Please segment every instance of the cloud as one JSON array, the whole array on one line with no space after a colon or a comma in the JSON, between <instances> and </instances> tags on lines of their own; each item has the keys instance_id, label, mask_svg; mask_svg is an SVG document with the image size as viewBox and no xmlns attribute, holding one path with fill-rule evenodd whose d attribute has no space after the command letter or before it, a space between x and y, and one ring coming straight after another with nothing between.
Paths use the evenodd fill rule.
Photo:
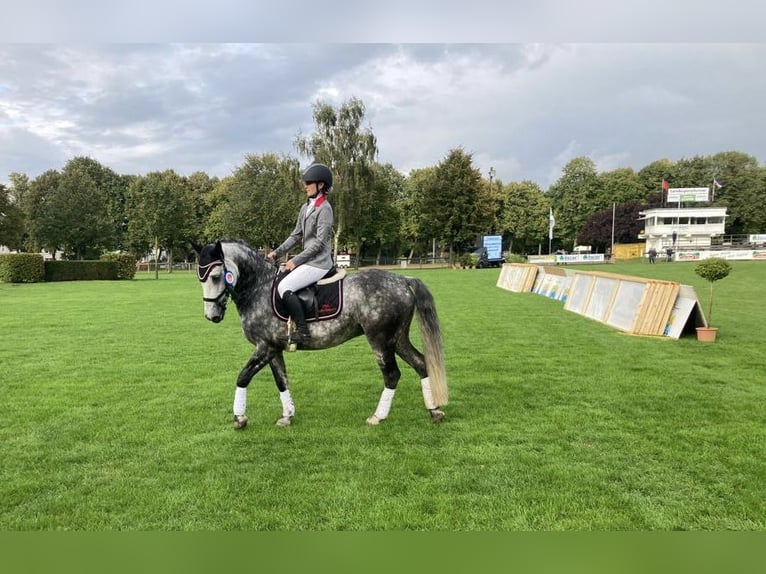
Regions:
<instances>
[{"instance_id":1,"label":"cloud","mask_svg":"<svg viewBox=\"0 0 766 574\"><path fill-rule=\"evenodd\" d=\"M293 146L296 135L313 132L312 106L319 100L338 105L355 96L366 104L365 121L377 136L381 160L404 172L438 163L452 148L463 147L485 177L492 166L501 181L535 180L544 190L555 181L569 158L587 154L602 171L623 167L639 168L653 161L736 150L766 159L766 145L760 136L766 129L766 114L759 103L766 97L766 44L543 43L487 44L326 44L178 43L130 44L0 44L0 182L13 170L35 177L47 169L59 169L75 155L88 155L120 173L140 174L171 168L185 175L200 170L221 177L227 175L251 153L297 154Z\"/></svg>"}]
</instances>

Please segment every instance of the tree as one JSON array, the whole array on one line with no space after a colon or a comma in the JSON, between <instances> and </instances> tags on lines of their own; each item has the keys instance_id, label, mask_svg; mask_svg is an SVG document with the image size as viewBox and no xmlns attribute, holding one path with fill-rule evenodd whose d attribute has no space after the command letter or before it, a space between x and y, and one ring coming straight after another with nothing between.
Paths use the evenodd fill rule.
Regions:
<instances>
[{"instance_id":1,"label":"tree","mask_svg":"<svg viewBox=\"0 0 766 574\"><path fill-rule=\"evenodd\" d=\"M194 231L195 218L194 205L185 180L173 170L167 170L163 172L152 172L133 181L128 191L128 198L126 210L129 219L128 232L129 239L134 246L137 253L145 252L153 248L157 263L162 249L167 251L168 272L172 271L173 249L184 244ZM155 277L158 278L158 264L155 268Z\"/></svg>"},{"instance_id":2,"label":"tree","mask_svg":"<svg viewBox=\"0 0 766 574\"><path fill-rule=\"evenodd\" d=\"M98 163L88 158L74 158L67 163L47 205L48 214L56 241L68 253L81 260L87 255L94 255L115 246L117 227L115 217L115 211L110 208L106 182L107 172Z\"/></svg>"},{"instance_id":3,"label":"tree","mask_svg":"<svg viewBox=\"0 0 766 574\"><path fill-rule=\"evenodd\" d=\"M450 245L453 256L462 252L467 245L472 246L477 236L484 231L485 220L480 209L481 184L481 174L472 164L472 155L459 148L450 150L448 154L436 167L431 185L423 199L422 222L427 234Z\"/></svg>"},{"instance_id":4,"label":"tree","mask_svg":"<svg viewBox=\"0 0 766 574\"><path fill-rule=\"evenodd\" d=\"M208 199L213 192L218 181L216 177L212 178L204 172L199 171L193 173L185 179L186 181L191 200L194 206L194 229L189 239L191 239L198 243L205 243L213 239L206 235L205 231L207 220L210 214L207 208L208 204Z\"/></svg>"},{"instance_id":5,"label":"tree","mask_svg":"<svg viewBox=\"0 0 766 574\"><path fill-rule=\"evenodd\" d=\"M12 195L11 190L0 184L0 245L4 245L15 250L20 250L24 225L23 214Z\"/></svg>"},{"instance_id":6,"label":"tree","mask_svg":"<svg viewBox=\"0 0 766 574\"><path fill-rule=\"evenodd\" d=\"M609 172L603 172L598 174L598 188L601 194L597 205L597 209L605 209L611 207L614 203L618 204L630 201L637 201L642 202L647 199L647 193L637 173L631 168L619 168Z\"/></svg>"},{"instance_id":7,"label":"tree","mask_svg":"<svg viewBox=\"0 0 766 574\"><path fill-rule=\"evenodd\" d=\"M13 204L17 211L18 223L21 227L17 231L10 233L11 237L7 238L9 248L20 251L28 251L29 237L25 212L25 207L26 197L30 187L30 181L27 175L19 172L12 172L9 176L11 186L9 190L9 199ZM16 236L16 240L12 239Z\"/></svg>"},{"instance_id":8,"label":"tree","mask_svg":"<svg viewBox=\"0 0 766 574\"><path fill-rule=\"evenodd\" d=\"M597 204L597 199L600 195L598 178L594 162L590 158L584 157L573 158L565 167L562 176L549 188L548 195L551 200L555 214L557 235L565 240L571 241L573 245L578 245L578 234L586 220Z\"/></svg>"},{"instance_id":9,"label":"tree","mask_svg":"<svg viewBox=\"0 0 766 574\"><path fill-rule=\"evenodd\" d=\"M210 199L212 204L211 219L208 230L215 230L213 237L230 237L242 239L256 247L274 247L283 241L294 228L299 207L306 197L299 184L300 173L298 161L284 156L267 155L247 155L244 164L235 169L231 177L227 178L217 185Z\"/></svg>"},{"instance_id":10,"label":"tree","mask_svg":"<svg viewBox=\"0 0 766 574\"><path fill-rule=\"evenodd\" d=\"M712 165L709 157L699 156L694 156L690 158L682 158L675 163L675 179L671 187L709 187L712 181Z\"/></svg>"},{"instance_id":11,"label":"tree","mask_svg":"<svg viewBox=\"0 0 766 574\"><path fill-rule=\"evenodd\" d=\"M670 187L677 187L675 173L675 163L668 159L661 159L650 163L639 170L638 175L639 180L644 189L645 193L644 197L647 199L647 207L662 207L665 203L665 193L662 188L662 183L664 179Z\"/></svg>"},{"instance_id":12,"label":"tree","mask_svg":"<svg viewBox=\"0 0 766 574\"><path fill-rule=\"evenodd\" d=\"M404 196L404 176L400 173L390 164L374 164L373 168L375 172L372 201L364 207L365 214L359 227L361 235L361 242L376 246L376 264L379 264L382 252L385 247L397 246L399 241L400 214L397 208L397 201ZM362 251L362 244L357 246L357 253L361 255Z\"/></svg>"},{"instance_id":13,"label":"tree","mask_svg":"<svg viewBox=\"0 0 766 574\"><path fill-rule=\"evenodd\" d=\"M205 219L202 238L204 242L209 242L215 239L221 239L231 236L225 231L224 218L224 211L229 198L234 180L234 176L227 176L216 182L211 193L205 196L204 202L207 215Z\"/></svg>"},{"instance_id":14,"label":"tree","mask_svg":"<svg viewBox=\"0 0 766 574\"><path fill-rule=\"evenodd\" d=\"M433 179L435 175L435 167L412 170L405 179L401 195L395 203L400 216L400 224L399 233L409 250L408 259L412 258L416 251L424 247L425 243L435 238L428 235L423 224L423 215L424 199L427 194L427 190L433 186Z\"/></svg>"},{"instance_id":15,"label":"tree","mask_svg":"<svg viewBox=\"0 0 766 574\"><path fill-rule=\"evenodd\" d=\"M501 233L511 235L512 239L508 250L513 251L513 242L519 242L523 252L529 244L537 244L547 236L548 232L550 202L536 183L527 180L520 182L513 182L503 187L501 199L503 216L500 227Z\"/></svg>"},{"instance_id":16,"label":"tree","mask_svg":"<svg viewBox=\"0 0 766 574\"><path fill-rule=\"evenodd\" d=\"M646 204L633 200L614 205L614 243L637 243L638 235L643 228L643 221L639 220L639 211L646 209ZM583 244L590 245L597 251L605 252L607 247L611 247L612 233L613 210L611 207L592 214L586 222L580 234L580 238Z\"/></svg>"},{"instance_id":17,"label":"tree","mask_svg":"<svg viewBox=\"0 0 766 574\"><path fill-rule=\"evenodd\" d=\"M762 233L766 230L766 180L764 168L759 165L755 157L739 152L721 152L711 157L709 163L710 171L708 178L711 184L714 176L724 186L720 189L716 190L714 204L727 207L728 214L727 223L727 231L731 234Z\"/></svg>"},{"instance_id":18,"label":"tree","mask_svg":"<svg viewBox=\"0 0 766 574\"><path fill-rule=\"evenodd\" d=\"M54 223L54 212L50 207L53 197L57 192L61 176L57 170L47 170L32 181L27 192L24 197L22 208L26 223L26 228L29 238L28 251L35 252L46 249L55 257L57 251L62 242L57 233L57 229Z\"/></svg>"},{"instance_id":19,"label":"tree","mask_svg":"<svg viewBox=\"0 0 766 574\"><path fill-rule=\"evenodd\" d=\"M500 221L502 210L502 205L500 200L500 196L502 188L502 182L499 180L490 181L482 180L482 184L479 189L478 193L477 212L477 225L481 229L480 233L485 234L494 234L499 233Z\"/></svg>"},{"instance_id":20,"label":"tree","mask_svg":"<svg viewBox=\"0 0 766 574\"><path fill-rule=\"evenodd\" d=\"M369 205L370 197L373 192L373 163L378 153L377 142L371 128L362 129L365 110L363 101L352 97L336 110L331 104L315 102L313 114L316 130L311 136L305 137L298 134L294 144L300 154L327 165L332 169L334 177L333 191L330 196L335 216L335 254L341 239L355 244L361 238L364 224L364 205Z\"/></svg>"}]
</instances>

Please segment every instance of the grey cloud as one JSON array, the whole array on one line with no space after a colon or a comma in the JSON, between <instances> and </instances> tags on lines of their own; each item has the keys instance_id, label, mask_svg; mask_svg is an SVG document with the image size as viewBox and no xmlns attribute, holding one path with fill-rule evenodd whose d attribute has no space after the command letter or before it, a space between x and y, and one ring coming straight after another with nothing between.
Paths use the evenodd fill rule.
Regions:
<instances>
[{"instance_id":1,"label":"grey cloud","mask_svg":"<svg viewBox=\"0 0 766 574\"><path fill-rule=\"evenodd\" d=\"M766 145L761 140L766 121L759 102L766 96L766 45L727 44L470 44L162 44L50 45L0 45L0 146L0 182L12 171L22 171L33 177L49 168L60 168L72 155L88 154L123 174L173 168L184 174L200 170L219 176L227 175L249 153L284 153L296 156L292 143L297 133L313 131L312 105L320 95L335 105L353 96L362 98L381 149L380 159L404 171L438 163L451 148L460 146L472 153L483 174L493 165L503 181L531 179L546 189L571 154L591 156L602 169L614 169L616 161L636 169L663 156L671 159L734 149L766 159Z\"/></svg>"}]
</instances>

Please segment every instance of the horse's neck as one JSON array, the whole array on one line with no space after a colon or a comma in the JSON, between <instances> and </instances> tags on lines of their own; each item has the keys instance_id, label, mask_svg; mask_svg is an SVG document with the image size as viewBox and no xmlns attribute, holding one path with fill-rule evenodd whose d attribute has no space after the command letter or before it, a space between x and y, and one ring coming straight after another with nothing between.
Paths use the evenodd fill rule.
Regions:
<instances>
[{"instance_id":1,"label":"horse's neck","mask_svg":"<svg viewBox=\"0 0 766 574\"><path fill-rule=\"evenodd\" d=\"M236 266L238 271L238 290L256 289L263 284L270 284L276 273L275 268L256 252L250 248L240 243L222 243L225 259Z\"/></svg>"}]
</instances>

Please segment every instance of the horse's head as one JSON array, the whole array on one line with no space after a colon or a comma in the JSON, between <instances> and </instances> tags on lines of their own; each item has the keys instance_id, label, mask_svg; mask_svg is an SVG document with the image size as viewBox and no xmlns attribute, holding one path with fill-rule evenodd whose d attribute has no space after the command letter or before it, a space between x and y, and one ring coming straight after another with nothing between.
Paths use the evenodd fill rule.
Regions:
<instances>
[{"instance_id":1,"label":"horse's head","mask_svg":"<svg viewBox=\"0 0 766 574\"><path fill-rule=\"evenodd\" d=\"M236 270L227 269L222 246L220 240L214 244L207 245L200 250L197 272L198 278L202 284L203 290L204 312L205 318L216 323L222 321L224 317L228 300L236 281Z\"/></svg>"}]
</instances>

